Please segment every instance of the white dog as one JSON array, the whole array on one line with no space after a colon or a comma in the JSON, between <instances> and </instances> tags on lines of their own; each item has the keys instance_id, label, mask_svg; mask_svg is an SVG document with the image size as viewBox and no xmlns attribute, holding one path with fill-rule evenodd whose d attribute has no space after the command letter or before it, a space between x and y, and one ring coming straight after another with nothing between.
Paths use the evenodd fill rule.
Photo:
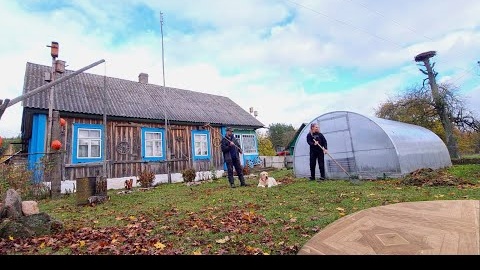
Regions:
<instances>
[{"instance_id":1,"label":"white dog","mask_svg":"<svg viewBox=\"0 0 480 270\"><path fill-rule=\"evenodd\" d=\"M270 187L277 186L278 184L276 180L272 177L269 177L267 172L264 171L260 173L260 177L258 186L256 187Z\"/></svg>"}]
</instances>

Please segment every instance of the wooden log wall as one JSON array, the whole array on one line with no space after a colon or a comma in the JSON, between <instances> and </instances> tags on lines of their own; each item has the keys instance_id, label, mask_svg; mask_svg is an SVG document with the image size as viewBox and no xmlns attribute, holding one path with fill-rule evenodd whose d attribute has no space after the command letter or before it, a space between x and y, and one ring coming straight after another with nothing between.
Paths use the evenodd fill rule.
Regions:
<instances>
[{"instance_id":1,"label":"wooden log wall","mask_svg":"<svg viewBox=\"0 0 480 270\"><path fill-rule=\"evenodd\" d=\"M141 131L142 127L155 128L164 128L163 123L144 123L117 121L107 121L107 177L112 178L129 177L138 175L138 172L147 168L157 174L165 174L167 171L167 162L147 162L142 160L141 149ZM210 128L211 150L211 160L205 161L192 161L192 145L191 141L192 131L197 129L200 126L186 125L170 125L167 139L171 154L170 173L179 173L188 168L193 168L197 171L210 171L213 165L216 170L223 170L223 156L220 147L221 136L219 127ZM64 174L64 179L74 180L78 178L102 175L102 163L84 164L72 164L72 148L76 145L72 142L73 136L73 123L94 124L102 124L101 119L91 119L67 117L63 117L67 123L63 132L63 145L66 152L64 160L66 166Z\"/></svg>"},{"instance_id":2,"label":"wooden log wall","mask_svg":"<svg viewBox=\"0 0 480 270\"><path fill-rule=\"evenodd\" d=\"M102 124L101 120L92 119L76 118L68 118L64 117L60 113L60 117L66 120L66 124L62 132L62 144L65 150L64 161L65 166L63 179L74 180L85 177L97 176L102 174L102 166L101 164L94 166L85 166L88 164L80 164L84 166L81 166L70 167L69 165L72 165L72 159L73 147L76 145L72 142L73 138L73 123L94 124Z\"/></svg>"}]
</instances>

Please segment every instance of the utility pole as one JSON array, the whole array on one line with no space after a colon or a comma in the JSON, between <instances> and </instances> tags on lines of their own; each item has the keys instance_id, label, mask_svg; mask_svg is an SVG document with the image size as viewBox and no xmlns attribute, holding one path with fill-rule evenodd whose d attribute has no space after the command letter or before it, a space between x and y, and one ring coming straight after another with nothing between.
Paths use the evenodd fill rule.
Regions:
<instances>
[{"instance_id":1,"label":"utility pole","mask_svg":"<svg viewBox=\"0 0 480 270\"><path fill-rule=\"evenodd\" d=\"M56 86L52 85L49 91L48 112L47 130L46 147L46 152L50 154L50 150L52 126L53 119L52 117L53 113L54 91L55 87ZM58 42L52 41L51 45L46 46L51 48L52 64L50 76L50 81L53 82L55 81L56 69L56 58L58 57L59 53L59 46Z\"/></svg>"},{"instance_id":2,"label":"utility pole","mask_svg":"<svg viewBox=\"0 0 480 270\"><path fill-rule=\"evenodd\" d=\"M48 150L50 154L49 153L48 160L48 169L47 169L51 182L51 195L52 199L58 199L61 194L62 166L63 168L63 156L62 151L52 151ZM52 116L52 126L51 135L52 140L60 140L60 136L61 132L60 127L60 122L59 111L53 111ZM52 147L48 147L49 150Z\"/></svg>"},{"instance_id":3,"label":"utility pole","mask_svg":"<svg viewBox=\"0 0 480 270\"><path fill-rule=\"evenodd\" d=\"M107 90L106 86L107 82L106 73L106 64L104 65L103 96L103 123L104 129L102 143L103 147L102 148L103 155L102 174L103 179L102 180L106 181L107 177L107 140L108 136L107 135L108 131L107 122L108 107L107 100Z\"/></svg>"},{"instance_id":4,"label":"utility pole","mask_svg":"<svg viewBox=\"0 0 480 270\"><path fill-rule=\"evenodd\" d=\"M459 158L457 143L456 139L453 133L453 126L444 97L440 95L437 83L436 82L436 76L439 74L433 70L435 63L432 65L429 60L436 55L436 51L430 51L419 54L415 58L415 62L422 62L427 71L420 69L420 71L429 77L424 80L428 80L431 88L432 96L434 102L434 106L441 121L443 127L445 131L447 147L451 158Z\"/></svg>"},{"instance_id":5,"label":"utility pole","mask_svg":"<svg viewBox=\"0 0 480 270\"><path fill-rule=\"evenodd\" d=\"M172 183L171 175L170 170L170 152L168 146L169 146L168 139L169 139L168 134L167 108L167 101L166 90L165 75L164 54L164 50L163 29L163 14L164 13L160 12L160 23L161 29L162 61L163 85L164 105L164 114L165 136L165 141L166 163L166 168L168 180L168 183Z\"/></svg>"}]
</instances>

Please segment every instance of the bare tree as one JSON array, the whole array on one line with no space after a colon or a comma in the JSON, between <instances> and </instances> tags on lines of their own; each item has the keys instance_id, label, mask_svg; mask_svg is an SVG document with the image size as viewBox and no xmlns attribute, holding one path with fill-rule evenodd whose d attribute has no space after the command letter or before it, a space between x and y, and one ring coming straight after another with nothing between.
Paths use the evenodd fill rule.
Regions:
<instances>
[{"instance_id":1,"label":"bare tree","mask_svg":"<svg viewBox=\"0 0 480 270\"><path fill-rule=\"evenodd\" d=\"M439 118L434 107L432 105L430 93L419 86L414 86L404 90L403 92L394 97L389 98L386 102L380 104L375 113L377 117L397 121L408 123L421 126L436 132L439 136L444 137L443 131L441 134L435 128L440 125Z\"/></svg>"},{"instance_id":2,"label":"bare tree","mask_svg":"<svg viewBox=\"0 0 480 270\"><path fill-rule=\"evenodd\" d=\"M440 93L439 88L436 82L436 77L438 74L434 69L435 63L430 64L430 59L436 55L436 51L430 51L428 52L422 53L416 56L415 59L416 62L422 62L426 70L420 69L422 73L428 76L428 78L424 80L423 87L425 89L425 83L428 79L432 96L434 107L439 117L445 132L446 140L447 147L451 158L459 158L457 143L453 133L453 119L451 118L452 114L448 109L446 98L444 94Z\"/></svg>"},{"instance_id":3,"label":"bare tree","mask_svg":"<svg viewBox=\"0 0 480 270\"><path fill-rule=\"evenodd\" d=\"M439 85L440 93L444 98L448 112L455 126L463 132L480 132L480 124L479 117L472 111L466 108L465 103L465 98L458 94L459 90L458 87L451 84L446 83Z\"/></svg>"},{"instance_id":4,"label":"bare tree","mask_svg":"<svg viewBox=\"0 0 480 270\"><path fill-rule=\"evenodd\" d=\"M409 123L422 126L433 131L446 140L446 132L440 116L438 108L429 86L419 86L418 85L409 88L399 95L388 100L380 105L375 112L376 116L387 119ZM452 131L455 127L462 132L480 132L480 123L477 116L465 106L465 100L459 93L458 87L450 84L440 84L438 87L438 95L442 98L442 103L447 114L449 120L452 124ZM442 129L440 132L439 127Z\"/></svg>"}]
</instances>

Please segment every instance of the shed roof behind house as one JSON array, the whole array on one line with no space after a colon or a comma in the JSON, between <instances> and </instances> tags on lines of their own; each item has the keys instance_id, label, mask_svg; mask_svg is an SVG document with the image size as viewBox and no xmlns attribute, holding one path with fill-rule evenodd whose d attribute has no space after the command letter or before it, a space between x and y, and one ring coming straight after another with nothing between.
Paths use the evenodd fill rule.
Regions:
<instances>
[{"instance_id":1,"label":"shed roof behind house","mask_svg":"<svg viewBox=\"0 0 480 270\"><path fill-rule=\"evenodd\" d=\"M116 78L102 76L89 73L82 73L55 86L54 109L67 112L99 115L103 115L103 103L104 81L106 85L107 103L107 114L111 116L144 119L156 119L163 120L166 108L168 121L199 123L207 123L234 126L241 126L259 128L264 126L261 122L227 97L174 88L166 87L165 92L167 97L165 100L162 86L142 83ZM45 84L44 77L45 72L50 72L51 67L27 62L23 92L26 93ZM25 100L22 106L29 108L48 109L48 91L44 91ZM63 76L73 73L67 69Z\"/></svg>"}]
</instances>

